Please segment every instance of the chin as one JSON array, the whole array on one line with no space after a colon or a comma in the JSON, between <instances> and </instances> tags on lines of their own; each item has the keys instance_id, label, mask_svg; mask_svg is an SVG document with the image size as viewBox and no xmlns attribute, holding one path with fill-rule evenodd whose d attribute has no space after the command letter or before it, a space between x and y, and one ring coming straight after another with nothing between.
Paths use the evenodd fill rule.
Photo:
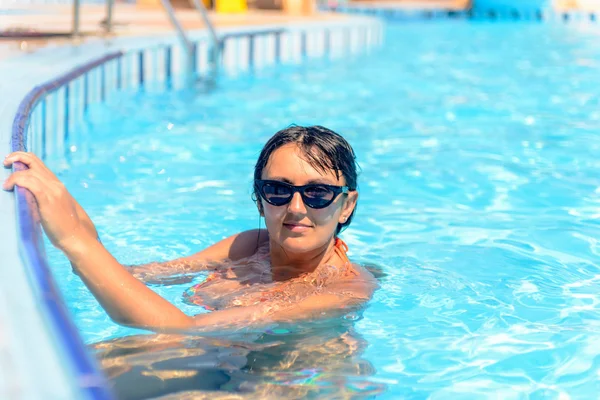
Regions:
<instances>
[{"instance_id":1,"label":"chin","mask_svg":"<svg viewBox=\"0 0 600 400\"><path fill-rule=\"evenodd\" d=\"M282 237L281 244L284 249L296 253L309 252L317 247L314 242L311 238L301 235L297 235L284 234Z\"/></svg>"}]
</instances>

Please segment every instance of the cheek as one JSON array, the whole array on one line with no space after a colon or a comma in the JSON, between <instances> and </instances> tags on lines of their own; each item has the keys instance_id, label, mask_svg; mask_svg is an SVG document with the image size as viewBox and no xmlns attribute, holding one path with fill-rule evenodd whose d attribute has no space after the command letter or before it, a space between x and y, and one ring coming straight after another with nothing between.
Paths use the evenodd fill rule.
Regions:
<instances>
[{"instance_id":1,"label":"cheek","mask_svg":"<svg viewBox=\"0 0 600 400\"><path fill-rule=\"evenodd\" d=\"M278 220L282 218L284 216L286 207L278 207L270 205L271 204L265 204L263 201L263 205L264 215L266 221L273 220Z\"/></svg>"},{"instance_id":2,"label":"cheek","mask_svg":"<svg viewBox=\"0 0 600 400\"><path fill-rule=\"evenodd\" d=\"M316 224L322 225L337 224L337 220L341 210L337 207L328 207L324 209L312 209L310 213L311 217Z\"/></svg>"}]
</instances>

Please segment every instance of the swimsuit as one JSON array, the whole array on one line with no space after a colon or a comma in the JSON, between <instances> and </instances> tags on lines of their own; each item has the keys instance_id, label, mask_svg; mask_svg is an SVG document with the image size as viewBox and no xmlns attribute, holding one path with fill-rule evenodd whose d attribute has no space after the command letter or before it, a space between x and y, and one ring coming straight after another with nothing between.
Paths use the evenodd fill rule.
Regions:
<instances>
[{"instance_id":1,"label":"swimsuit","mask_svg":"<svg viewBox=\"0 0 600 400\"><path fill-rule=\"evenodd\" d=\"M350 263L350 261L347 255L348 249L349 251L347 244L341 239L337 237L336 236L334 246L334 250L339 257L346 263Z\"/></svg>"}]
</instances>

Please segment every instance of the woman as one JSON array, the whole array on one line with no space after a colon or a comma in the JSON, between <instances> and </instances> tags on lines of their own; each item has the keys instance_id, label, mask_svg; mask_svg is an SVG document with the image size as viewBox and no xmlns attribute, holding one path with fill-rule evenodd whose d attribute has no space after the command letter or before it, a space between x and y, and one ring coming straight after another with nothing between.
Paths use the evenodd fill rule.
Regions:
<instances>
[{"instance_id":1,"label":"woman","mask_svg":"<svg viewBox=\"0 0 600 400\"><path fill-rule=\"evenodd\" d=\"M266 230L246 231L223 240L196 254L167 263L128 268L118 263L97 239L97 232L91 220L52 172L33 154L21 152L12 153L3 160L6 168L17 162L25 163L30 169L12 174L3 185L4 190L13 190L16 185L31 190L38 203L42 225L51 242L67 256L76 272L113 320L118 323L152 329L212 329L275 321L287 321L325 315L362 304L370 298L377 285L372 275L362 267L351 264L346 255L347 247L336 235L351 222L358 196L356 185L357 176L354 152L351 147L339 134L322 127L294 127L277 132L265 145L255 166L254 179L254 192L259 213L265 218ZM214 270L207 280L186 294L188 301L214 311L190 317L150 289L133 274L151 279L156 274L202 271Z\"/></svg>"}]
</instances>

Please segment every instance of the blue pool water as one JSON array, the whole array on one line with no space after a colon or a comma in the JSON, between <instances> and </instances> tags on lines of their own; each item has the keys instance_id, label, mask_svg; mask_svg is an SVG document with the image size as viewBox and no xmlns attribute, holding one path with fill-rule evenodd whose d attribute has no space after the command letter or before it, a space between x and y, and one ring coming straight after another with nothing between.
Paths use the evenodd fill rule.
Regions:
<instances>
[{"instance_id":1,"label":"blue pool water","mask_svg":"<svg viewBox=\"0 0 600 400\"><path fill-rule=\"evenodd\" d=\"M356 397L407 398L594 398L600 391L600 263L598 239L600 235L600 106L600 30L574 25L445 22L435 21L388 27L385 47L369 55L334 61L311 61L302 66L280 67L221 81L219 90L211 94L125 92L93 111L77 135L86 143L68 158L49 162L91 215L107 248L125 265L166 260L193 253L226 236L259 226L258 214L250 198L252 169L262 145L273 133L291 123L324 125L342 133L354 146L361 166L359 207L353 224L343 235L354 261L381 266L386 275L367 310L318 327L287 327L234 339L254 344L280 340L289 345L250 349L254 359L287 360L294 354L304 361L287 369L284 362L267 362L221 386L223 367L200 368L209 389L264 392L291 398L311 395L326 398L338 393ZM48 252L51 262L74 318L88 344L143 332L113 325L55 249ZM191 284L152 287L191 315L202 310L182 303L181 292L204 276L198 275ZM240 354L221 348L232 360ZM195 369L189 359L184 370ZM166 369L182 369L175 362Z\"/></svg>"}]
</instances>

